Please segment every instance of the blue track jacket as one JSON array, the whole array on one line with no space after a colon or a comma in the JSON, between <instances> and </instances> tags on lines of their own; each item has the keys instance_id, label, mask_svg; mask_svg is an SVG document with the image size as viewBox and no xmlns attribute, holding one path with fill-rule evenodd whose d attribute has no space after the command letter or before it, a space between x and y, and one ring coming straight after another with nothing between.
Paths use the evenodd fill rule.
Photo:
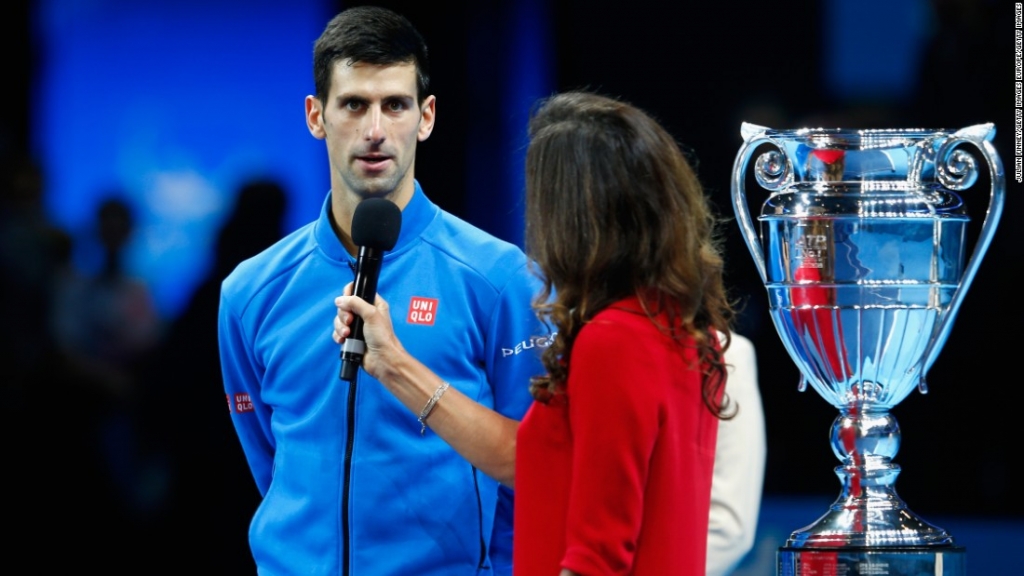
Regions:
<instances>
[{"instance_id":1,"label":"blue track jacket","mask_svg":"<svg viewBox=\"0 0 1024 576\"><path fill-rule=\"evenodd\" d=\"M318 218L239 266L223 283L219 319L219 341L223 376L231 417L263 499L249 527L251 550L261 575L442 575L511 574L512 492L477 470L428 429L423 437L416 417L362 369L353 384L340 379L340 348L331 338L336 310L333 301L354 277L355 262L336 237L329 223L330 194ZM495 238L441 210L424 195L418 183L413 197L404 210L400 236L394 249L384 255L376 292L388 300L396 334L407 350L461 392L513 419L521 419L530 403L529 378L542 372L539 357L548 337L529 305L540 286L520 248Z\"/></svg>"}]
</instances>

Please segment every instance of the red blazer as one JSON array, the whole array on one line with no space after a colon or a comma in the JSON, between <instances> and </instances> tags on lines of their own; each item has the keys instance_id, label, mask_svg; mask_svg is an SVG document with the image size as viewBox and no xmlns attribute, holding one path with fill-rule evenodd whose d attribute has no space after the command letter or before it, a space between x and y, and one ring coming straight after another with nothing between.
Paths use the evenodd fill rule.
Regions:
<instances>
[{"instance_id":1,"label":"red blazer","mask_svg":"<svg viewBox=\"0 0 1024 576\"><path fill-rule=\"evenodd\" d=\"M704 575L711 487L718 422L702 401L700 368L696 348L688 338L681 345L664 334L643 314L636 299L630 297L601 312L580 331L571 355L566 395L557 395L549 404L533 403L520 426L517 439L513 567L516 576L557 576L562 567L587 575Z\"/></svg>"}]
</instances>

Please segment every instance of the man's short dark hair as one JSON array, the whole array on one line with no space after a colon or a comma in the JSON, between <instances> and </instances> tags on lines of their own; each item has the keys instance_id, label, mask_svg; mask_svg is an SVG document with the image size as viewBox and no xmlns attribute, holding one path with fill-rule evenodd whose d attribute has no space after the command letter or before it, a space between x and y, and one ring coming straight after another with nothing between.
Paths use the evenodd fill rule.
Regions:
<instances>
[{"instance_id":1,"label":"man's short dark hair","mask_svg":"<svg viewBox=\"0 0 1024 576\"><path fill-rule=\"evenodd\" d=\"M403 16L385 8L373 6L359 6L344 10L330 21L314 45L314 76L316 96L322 104L327 102L334 64L340 61L357 62L375 65L389 65L403 63L414 63L417 73L417 101L422 102L429 93L429 63L426 43L414 26Z\"/></svg>"}]
</instances>

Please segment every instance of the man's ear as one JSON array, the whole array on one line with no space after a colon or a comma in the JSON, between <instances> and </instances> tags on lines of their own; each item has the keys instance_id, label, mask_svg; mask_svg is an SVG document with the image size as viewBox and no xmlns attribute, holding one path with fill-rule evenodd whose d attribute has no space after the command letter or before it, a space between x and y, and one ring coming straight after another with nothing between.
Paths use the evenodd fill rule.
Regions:
<instances>
[{"instance_id":1,"label":"man's ear","mask_svg":"<svg viewBox=\"0 0 1024 576\"><path fill-rule=\"evenodd\" d=\"M436 97L431 95L426 98L421 106L421 119L418 132L418 141L424 141L431 135L434 125L436 108Z\"/></svg>"},{"instance_id":2,"label":"man's ear","mask_svg":"<svg viewBox=\"0 0 1024 576\"><path fill-rule=\"evenodd\" d=\"M327 135L323 123L323 107L320 101L314 96L308 94L305 98L305 115L308 129L312 136L318 139L324 139Z\"/></svg>"}]
</instances>

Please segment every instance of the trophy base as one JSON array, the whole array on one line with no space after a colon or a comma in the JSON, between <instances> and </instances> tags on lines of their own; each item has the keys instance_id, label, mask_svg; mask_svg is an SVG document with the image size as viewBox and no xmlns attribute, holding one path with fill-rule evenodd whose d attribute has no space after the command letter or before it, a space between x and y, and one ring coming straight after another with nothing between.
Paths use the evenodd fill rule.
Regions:
<instances>
[{"instance_id":1,"label":"trophy base","mask_svg":"<svg viewBox=\"0 0 1024 576\"><path fill-rule=\"evenodd\" d=\"M942 547L890 548L801 548L779 547L777 554L777 576L966 576L966 549L960 546L940 546Z\"/></svg>"}]
</instances>

